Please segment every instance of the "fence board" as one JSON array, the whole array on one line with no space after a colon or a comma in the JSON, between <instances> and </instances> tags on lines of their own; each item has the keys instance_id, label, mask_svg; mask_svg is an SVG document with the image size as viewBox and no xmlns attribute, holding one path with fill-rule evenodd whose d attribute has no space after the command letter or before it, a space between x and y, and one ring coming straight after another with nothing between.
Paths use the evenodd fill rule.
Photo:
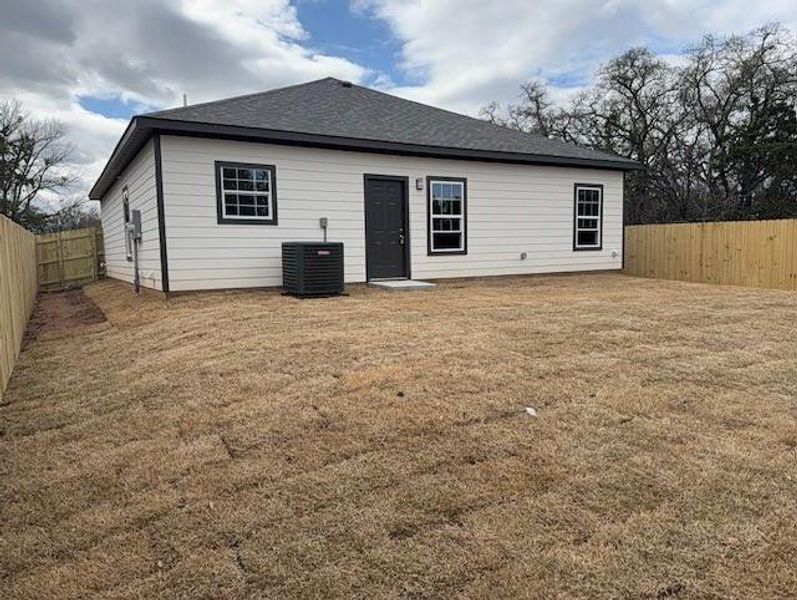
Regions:
<instances>
[{"instance_id":1,"label":"fence board","mask_svg":"<svg viewBox=\"0 0 797 600\"><path fill-rule=\"evenodd\" d=\"M5 217L0 216L0 396L5 389L20 350L26 325L34 306L37 290L35 236Z\"/></svg>"},{"instance_id":2,"label":"fence board","mask_svg":"<svg viewBox=\"0 0 797 600\"><path fill-rule=\"evenodd\" d=\"M741 286L797 290L797 219L780 220L642 225L625 227L625 272L635 276Z\"/></svg>"},{"instance_id":3,"label":"fence board","mask_svg":"<svg viewBox=\"0 0 797 600\"><path fill-rule=\"evenodd\" d=\"M37 269L39 285L42 291L54 291L78 287L97 279L101 260L102 235L99 229L93 227L40 235L36 236L37 254Z\"/></svg>"}]
</instances>

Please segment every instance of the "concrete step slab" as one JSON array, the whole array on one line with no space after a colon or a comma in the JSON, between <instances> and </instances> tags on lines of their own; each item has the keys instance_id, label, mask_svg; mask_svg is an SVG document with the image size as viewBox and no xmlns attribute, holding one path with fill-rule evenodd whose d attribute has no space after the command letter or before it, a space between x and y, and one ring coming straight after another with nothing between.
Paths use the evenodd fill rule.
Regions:
<instances>
[{"instance_id":1,"label":"concrete step slab","mask_svg":"<svg viewBox=\"0 0 797 600\"><path fill-rule=\"evenodd\" d=\"M435 288L437 284L416 280L385 280L381 281L372 281L368 283L372 286L392 291L402 291L429 290Z\"/></svg>"}]
</instances>

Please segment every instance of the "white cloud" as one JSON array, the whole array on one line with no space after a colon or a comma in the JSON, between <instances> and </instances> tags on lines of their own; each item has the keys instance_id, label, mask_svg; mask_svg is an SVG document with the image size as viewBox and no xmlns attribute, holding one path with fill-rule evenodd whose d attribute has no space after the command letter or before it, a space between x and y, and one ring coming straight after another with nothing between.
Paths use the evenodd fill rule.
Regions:
<instances>
[{"instance_id":1,"label":"white cloud","mask_svg":"<svg viewBox=\"0 0 797 600\"><path fill-rule=\"evenodd\" d=\"M288 0L184 0L181 4L160 0L120 3L98 0L64 3L53 0L30 0L4 7L0 28L0 53L4 58L0 79L0 99L17 98L34 118L55 118L67 124L70 139L77 150L74 159L81 178L79 191L85 193L99 174L127 122L86 111L78 103L79 96L116 97L156 107L178 105L184 92L192 103L253 92L332 75L360 82L369 70L346 59L317 52L306 46L307 35Z\"/></svg>"},{"instance_id":2,"label":"white cloud","mask_svg":"<svg viewBox=\"0 0 797 600\"><path fill-rule=\"evenodd\" d=\"M504 101L516 97L519 81L541 76L556 85L559 80L587 80L596 67L607 58L634 45L648 44L662 52L675 55L705 33L741 33L777 19L792 27L797 23L797 4L791 0L767 0L753 3L740 0L642 0L563 0L551 2L462 0L354 0L354 7L386 22L402 43L401 68L410 81L417 80L418 84L395 88L395 93L417 100L475 114L480 106L492 99ZM556 95L567 91L558 89Z\"/></svg>"}]
</instances>

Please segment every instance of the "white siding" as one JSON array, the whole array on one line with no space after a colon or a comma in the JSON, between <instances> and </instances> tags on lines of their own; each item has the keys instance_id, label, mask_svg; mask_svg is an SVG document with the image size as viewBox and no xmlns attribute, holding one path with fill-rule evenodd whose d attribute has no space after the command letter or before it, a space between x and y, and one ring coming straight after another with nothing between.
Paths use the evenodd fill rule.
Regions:
<instances>
[{"instance_id":1,"label":"white siding","mask_svg":"<svg viewBox=\"0 0 797 600\"><path fill-rule=\"evenodd\" d=\"M159 234L156 191L154 145L151 139L122 173L105 195L101 204L101 213L105 250L106 271L109 277L132 282L134 277L134 263L126 259L123 212L122 190L127 185L130 210L140 210L142 222L142 240L140 246L140 274L142 286L162 290Z\"/></svg>"},{"instance_id":2,"label":"white siding","mask_svg":"<svg viewBox=\"0 0 797 600\"><path fill-rule=\"evenodd\" d=\"M383 155L184 137L162 136L164 203L171 290L178 290L281 285L281 241L322 239L318 217L329 217L329 241L344 241L346 282L365 281L364 204L364 173L409 177L411 272L413 279L573 271L622 268L622 173L615 171L517 165ZM214 161L248 162L276 165L279 225L217 225ZM467 178L467 255L427 255L426 190L416 191L414 181L429 175ZM573 252L574 183L595 183L604 185L603 250ZM525 261L519 257L523 251L529 254Z\"/></svg>"}]
</instances>

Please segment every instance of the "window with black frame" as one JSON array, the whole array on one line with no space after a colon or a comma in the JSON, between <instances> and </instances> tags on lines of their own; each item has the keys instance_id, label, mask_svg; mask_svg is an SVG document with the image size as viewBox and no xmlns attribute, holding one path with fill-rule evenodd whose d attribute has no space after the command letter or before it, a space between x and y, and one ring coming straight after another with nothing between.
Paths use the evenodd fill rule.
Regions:
<instances>
[{"instance_id":1,"label":"window with black frame","mask_svg":"<svg viewBox=\"0 0 797 600\"><path fill-rule=\"evenodd\" d=\"M602 217L603 187L599 185L576 184L575 189L574 244L574 250L600 250L602 243Z\"/></svg>"},{"instance_id":2,"label":"window with black frame","mask_svg":"<svg viewBox=\"0 0 797 600\"><path fill-rule=\"evenodd\" d=\"M466 180L457 178L440 178L430 177L428 181L429 210L429 254L465 254L467 250L466 239Z\"/></svg>"},{"instance_id":3,"label":"window with black frame","mask_svg":"<svg viewBox=\"0 0 797 600\"><path fill-rule=\"evenodd\" d=\"M277 223L276 179L274 165L248 165L236 163L218 163L216 165L217 189L217 210L219 223L265 224L272 225Z\"/></svg>"}]
</instances>

